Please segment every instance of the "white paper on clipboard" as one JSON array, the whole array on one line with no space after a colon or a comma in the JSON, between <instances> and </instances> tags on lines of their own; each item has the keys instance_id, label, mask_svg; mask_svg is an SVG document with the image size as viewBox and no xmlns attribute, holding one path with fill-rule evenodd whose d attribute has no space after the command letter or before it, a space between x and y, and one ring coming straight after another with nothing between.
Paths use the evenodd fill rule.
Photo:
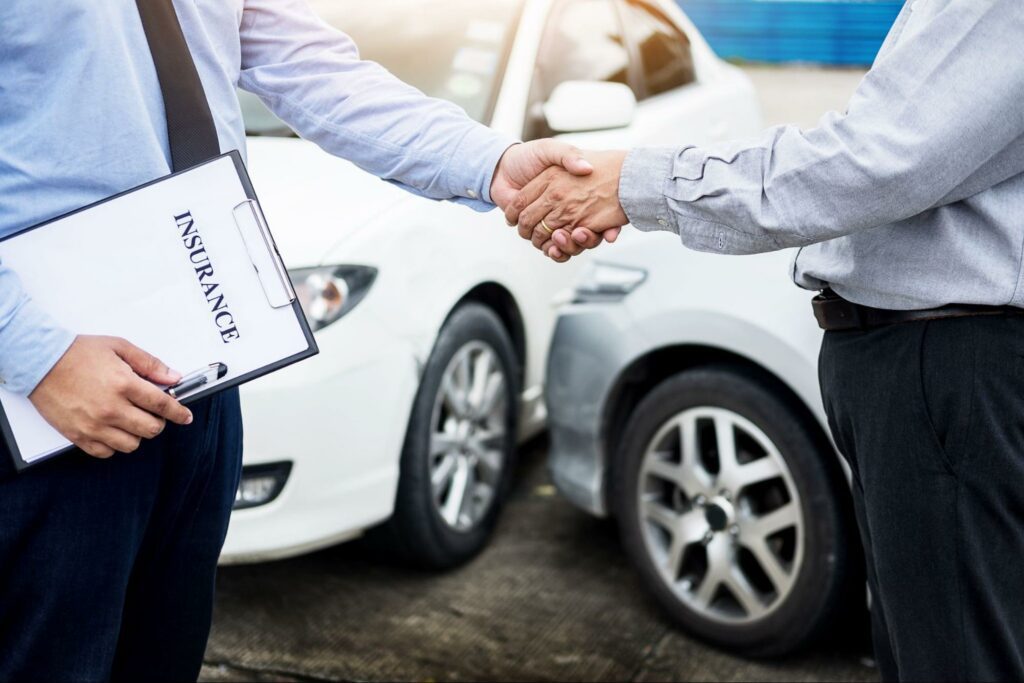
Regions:
<instances>
[{"instance_id":1,"label":"white paper on clipboard","mask_svg":"<svg viewBox=\"0 0 1024 683\"><path fill-rule=\"evenodd\" d=\"M194 399L246 381L318 351L290 284L236 151L227 155L0 241L0 260L18 274L27 293L62 326L78 334L122 336L184 374L216 362L227 365L227 375L197 392ZM0 418L9 447L13 438L19 469L67 449L71 444L40 416L28 399L0 388Z\"/></svg>"}]
</instances>

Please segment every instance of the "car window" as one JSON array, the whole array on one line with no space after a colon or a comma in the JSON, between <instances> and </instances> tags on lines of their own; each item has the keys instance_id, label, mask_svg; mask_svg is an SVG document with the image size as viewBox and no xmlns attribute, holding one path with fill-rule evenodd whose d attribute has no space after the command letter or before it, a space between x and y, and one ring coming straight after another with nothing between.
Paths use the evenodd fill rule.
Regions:
<instances>
[{"instance_id":1,"label":"car window","mask_svg":"<svg viewBox=\"0 0 1024 683\"><path fill-rule=\"evenodd\" d=\"M635 44L640 55L645 98L677 88L695 81L695 71L689 39L671 20L655 7L641 0L625 0L625 21L630 38Z\"/></svg>"},{"instance_id":2,"label":"car window","mask_svg":"<svg viewBox=\"0 0 1024 683\"><path fill-rule=\"evenodd\" d=\"M521 0L429 0L311 0L311 6L323 20L352 37L364 59L378 62L402 80L431 96L448 100L460 106L475 120L487 123L504 73L505 63L518 22L522 6ZM279 135L289 130L254 97L242 96L243 114L249 134Z\"/></svg>"},{"instance_id":3,"label":"car window","mask_svg":"<svg viewBox=\"0 0 1024 683\"><path fill-rule=\"evenodd\" d=\"M539 55L531 98L531 121L525 134L529 139L552 134L542 120L538 106L547 101L555 88L563 82L572 80L614 82L630 85L630 55L626 44L618 11L612 0L567 0L555 9L550 18Z\"/></svg>"}]
</instances>

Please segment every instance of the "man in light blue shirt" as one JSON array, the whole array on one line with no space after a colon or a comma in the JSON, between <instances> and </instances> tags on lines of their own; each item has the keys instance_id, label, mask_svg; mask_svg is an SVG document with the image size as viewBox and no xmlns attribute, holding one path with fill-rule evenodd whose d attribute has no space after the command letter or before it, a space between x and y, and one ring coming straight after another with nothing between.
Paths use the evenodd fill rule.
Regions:
<instances>
[{"instance_id":1,"label":"man in light blue shirt","mask_svg":"<svg viewBox=\"0 0 1024 683\"><path fill-rule=\"evenodd\" d=\"M173 383L179 375L123 340L82 336L60 325L25 295L16 273L0 265L0 381L6 390L29 396L45 418L86 453L63 457L14 478L6 452L0 459L0 679L100 680L112 677L180 680L197 677L209 627L214 571L237 484L241 441L237 395L232 392L187 410L145 381ZM255 93L300 134L366 170L430 199L458 201L480 211L510 200L524 184L553 163L580 174L591 170L571 147L550 141L519 145L474 122L452 104L428 98L359 56L350 39L321 22L302 0L172 0L210 107L222 151L246 148L236 86ZM170 167L168 132L160 86L137 6L129 0L3 0L0 9L0 237L168 174ZM137 450L137 454L104 462L94 459Z\"/></svg>"}]
</instances>

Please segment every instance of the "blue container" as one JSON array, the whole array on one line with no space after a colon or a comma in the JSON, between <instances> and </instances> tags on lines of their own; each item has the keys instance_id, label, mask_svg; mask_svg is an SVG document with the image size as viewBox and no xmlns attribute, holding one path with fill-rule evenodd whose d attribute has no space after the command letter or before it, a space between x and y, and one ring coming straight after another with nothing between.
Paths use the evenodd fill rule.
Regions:
<instances>
[{"instance_id":1,"label":"blue container","mask_svg":"<svg viewBox=\"0 0 1024 683\"><path fill-rule=\"evenodd\" d=\"M904 3L887 0L677 0L720 57L765 62L805 62L835 65L870 65Z\"/></svg>"}]
</instances>

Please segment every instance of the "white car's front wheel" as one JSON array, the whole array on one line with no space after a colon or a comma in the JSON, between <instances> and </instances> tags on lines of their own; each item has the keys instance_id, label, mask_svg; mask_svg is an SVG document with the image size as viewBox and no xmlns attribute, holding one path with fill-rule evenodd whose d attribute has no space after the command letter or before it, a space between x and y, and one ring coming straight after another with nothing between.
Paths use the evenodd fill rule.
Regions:
<instances>
[{"instance_id":1,"label":"white car's front wheel","mask_svg":"<svg viewBox=\"0 0 1024 683\"><path fill-rule=\"evenodd\" d=\"M409 425L401 461L401 472L394 515L383 527L375 531L377 545L404 560L429 568L447 568L466 562L482 550L488 542L507 494L514 462L518 411L518 364L511 339L497 315L485 306L472 303L460 306L445 323L426 366Z\"/></svg>"}]
</instances>

